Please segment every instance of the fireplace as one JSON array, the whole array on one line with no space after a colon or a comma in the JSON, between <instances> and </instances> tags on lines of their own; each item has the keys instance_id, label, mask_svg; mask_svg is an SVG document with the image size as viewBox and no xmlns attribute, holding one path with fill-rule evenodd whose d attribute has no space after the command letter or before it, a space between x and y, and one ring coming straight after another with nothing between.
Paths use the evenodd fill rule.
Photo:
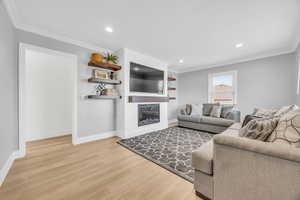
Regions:
<instances>
[{"instance_id":1,"label":"fireplace","mask_svg":"<svg viewBox=\"0 0 300 200\"><path fill-rule=\"evenodd\" d=\"M158 104L139 104L138 107L138 126L142 126L160 122L160 105Z\"/></svg>"}]
</instances>

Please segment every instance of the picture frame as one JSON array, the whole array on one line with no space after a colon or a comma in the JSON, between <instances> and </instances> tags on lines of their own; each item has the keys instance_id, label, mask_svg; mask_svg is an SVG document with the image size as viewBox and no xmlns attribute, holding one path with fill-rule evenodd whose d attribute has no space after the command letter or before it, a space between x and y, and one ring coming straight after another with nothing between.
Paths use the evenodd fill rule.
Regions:
<instances>
[{"instance_id":1,"label":"picture frame","mask_svg":"<svg viewBox=\"0 0 300 200\"><path fill-rule=\"evenodd\" d=\"M110 79L110 77L108 73L108 72L101 70L93 69L92 76L95 78L106 79Z\"/></svg>"}]
</instances>

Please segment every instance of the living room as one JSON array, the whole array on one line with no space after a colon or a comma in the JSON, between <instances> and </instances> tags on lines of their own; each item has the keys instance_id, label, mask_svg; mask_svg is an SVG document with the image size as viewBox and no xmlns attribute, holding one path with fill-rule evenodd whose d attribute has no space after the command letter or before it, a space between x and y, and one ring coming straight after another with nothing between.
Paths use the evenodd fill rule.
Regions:
<instances>
[{"instance_id":1,"label":"living room","mask_svg":"<svg viewBox=\"0 0 300 200\"><path fill-rule=\"evenodd\" d=\"M119 1L115 0L107 2L92 0L88 2L62 0L42 1L0 0L0 46L2 104L0 144L0 198L9 200L30 199L202 199L226 200L279 199L298 200L300 196L300 137L299 132L300 106L300 4L299 0L227 1Z\"/></svg>"}]
</instances>

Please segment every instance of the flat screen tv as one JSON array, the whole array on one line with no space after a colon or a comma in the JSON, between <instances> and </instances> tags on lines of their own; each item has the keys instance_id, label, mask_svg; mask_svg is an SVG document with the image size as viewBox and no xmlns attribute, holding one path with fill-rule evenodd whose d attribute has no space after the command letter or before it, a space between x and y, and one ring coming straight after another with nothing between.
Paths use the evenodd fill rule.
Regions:
<instances>
[{"instance_id":1,"label":"flat screen tv","mask_svg":"<svg viewBox=\"0 0 300 200\"><path fill-rule=\"evenodd\" d=\"M130 92L150 93L157 94L163 94L164 90L164 71L156 69L142 65L135 63L131 62L130 65Z\"/></svg>"}]
</instances>

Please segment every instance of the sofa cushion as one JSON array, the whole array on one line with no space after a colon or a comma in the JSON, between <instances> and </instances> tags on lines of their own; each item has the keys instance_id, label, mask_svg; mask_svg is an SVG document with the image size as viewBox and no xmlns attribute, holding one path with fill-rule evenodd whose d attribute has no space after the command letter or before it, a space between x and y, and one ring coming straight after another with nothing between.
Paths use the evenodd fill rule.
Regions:
<instances>
[{"instance_id":1,"label":"sofa cushion","mask_svg":"<svg viewBox=\"0 0 300 200\"><path fill-rule=\"evenodd\" d=\"M300 109L296 109L298 110L291 111L287 113L281 117L276 128L272 133L268 139L269 142L272 142L278 144L285 144L290 145L294 147L300 148Z\"/></svg>"},{"instance_id":2,"label":"sofa cushion","mask_svg":"<svg viewBox=\"0 0 300 200\"><path fill-rule=\"evenodd\" d=\"M202 113L202 105L200 104L191 104L192 106L192 110L191 115L201 115Z\"/></svg>"},{"instance_id":3,"label":"sofa cushion","mask_svg":"<svg viewBox=\"0 0 300 200\"><path fill-rule=\"evenodd\" d=\"M233 136L235 136L239 137L239 129L233 129L230 128L226 129L223 133L222 131L221 135Z\"/></svg>"},{"instance_id":4,"label":"sofa cushion","mask_svg":"<svg viewBox=\"0 0 300 200\"><path fill-rule=\"evenodd\" d=\"M260 117L268 118L269 117L273 117L278 110L279 109L269 109L259 108L255 108L252 115L254 115Z\"/></svg>"},{"instance_id":5,"label":"sofa cushion","mask_svg":"<svg viewBox=\"0 0 300 200\"><path fill-rule=\"evenodd\" d=\"M203 123L215 125L228 127L232 125L235 122L232 120L220 118L216 118L212 117L202 116L200 119L201 123Z\"/></svg>"},{"instance_id":6,"label":"sofa cushion","mask_svg":"<svg viewBox=\"0 0 300 200\"><path fill-rule=\"evenodd\" d=\"M188 121L198 123L200 123L201 116L199 115L178 115L178 120L184 121Z\"/></svg>"},{"instance_id":7,"label":"sofa cushion","mask_svg":"<svg viewBox=\"0 0 300 200\"><path fill-rule=\"evenodd\" d=\"M210 141L205 143L198 149L192 153L192 165L195 169L207 174L212 175L213 173L213 142L211 139Z\"/></svg>"},{"instance_id":8,"label":"sofa cushion","mask_svg":"<svg viewBox=\"0 0 300 200\"><path fill-rule=\"evenodd\" d=\"M242 127L246 126L250 121L256 119L261 118L263 117L259 117L254 115L246 115L242 124Z\"/></svg>"},{"instance_id":9,"label":"sofa cushion","mask_svg":"<svg viewBox=\"0 0 300 200\"><path fill-rule=\"evenodd\" d=\"M231 113L234 107L234 105L222 105L221 114L220 118L221 117L222 118L226 118L230 113L230 111Z\"/></svg>"},{"instance_id":10,"label":"sofa cushion","mask_svg":"<svg viewBox=\"0 0 300 200\"><path fill-rule=\"evenodd\" d=\"M212 108L210 115L212 117L220 118L221 114L222 106L220 105L214 105Z\"/></svg>"},{"instance_id":11,"label":"sofa cushion","mask_svg":"<svg viewBox=\"0 0 300 200\"><path fill-rule=\"evenodd\" d=\"M206 103L208 104L203 104L202 111L203 116L209 116L214 105L221 105L218 103Z\"/></svg>"},{"instance_id":12,"label":"sofa cushion","mask_svg":"<svg viewBox=\"0 0 300 200\"><path fill-rule=\"evenodd\" d=\"M239 130L239 135L242 137L246 137L252 139L260 140L262 141L266 141L266 140L270 135L276 127L279 120L279 118L257 118L259 119L254 119L248 122L246 126L245 126Z\"/></svg>"}]
</instances>

